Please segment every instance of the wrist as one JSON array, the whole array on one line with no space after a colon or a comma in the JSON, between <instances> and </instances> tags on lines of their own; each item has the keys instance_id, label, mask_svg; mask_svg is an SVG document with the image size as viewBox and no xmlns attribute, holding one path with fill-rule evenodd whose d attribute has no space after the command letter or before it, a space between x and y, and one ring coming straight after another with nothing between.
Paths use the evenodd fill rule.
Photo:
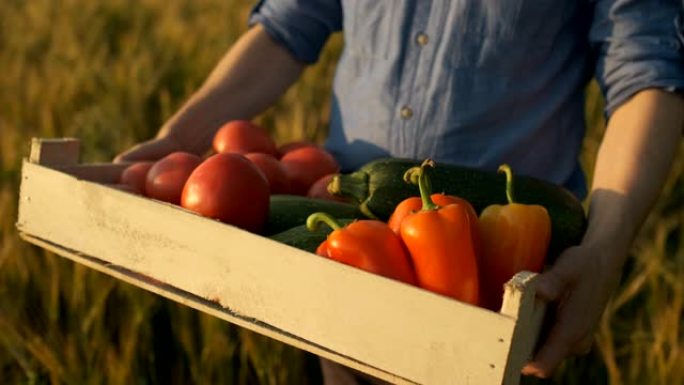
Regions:
<instances>
[{"instance_id":1,"label":"wrist","mask_svg":"<svg viewBox=\"0 0 684 385\"><path fill-rule=\"evenodd\" d=\"M593 192L589 212L587 230L582 241L582 246L596 252L590 254L601 256L604 264L614 267L619 268L623 265L636 234L638 230L639 224L631 211L624 195L611 191L599 190Z\"/></svg>"},{"instance_id":2,"label":"wrist","mask_svg":"<svg viewBox=\"0 0 684 385\"><path fill-rule=\"evenodd\" d=\"M167 121L157 134L157 138L166 140L178 151L183 151L192 153L201 156L205 154L211 147L214 132L220 123L216 122L212 122L215 127L209 128L209 124L203 121L195 122L191 114L185 113L181 112Z\"/></svg>"}]
</instances>

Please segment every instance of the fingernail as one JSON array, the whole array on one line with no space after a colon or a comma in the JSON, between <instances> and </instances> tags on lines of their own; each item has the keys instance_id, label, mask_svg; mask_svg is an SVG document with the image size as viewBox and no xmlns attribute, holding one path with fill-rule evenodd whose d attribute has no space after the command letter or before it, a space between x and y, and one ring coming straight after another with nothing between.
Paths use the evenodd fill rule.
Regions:
<instances>
[{"instance_id":1,"label":"fingernail","mask_svg":"<svg viewBox=\"0 0 684 385\"><path fill-rule=\"evenodd\" d=\"M540 368L536 363L532 363L525 366L522 371L522 374L526 376L532 376L543 379L549 378L548 372L542 368Z\"/></svg>"},{"instance_id":2,"label":"fingernail","mask_svg":"<svg viewBox=\"0 0 684 385\"><path fill-rule=\"evenodd\" d=\"M529 376L533 376L537 374L538 372L538 368L532 363L528 363L523 367L522 371L521 371L523 375Z\"/></svg>"}]
</instances>

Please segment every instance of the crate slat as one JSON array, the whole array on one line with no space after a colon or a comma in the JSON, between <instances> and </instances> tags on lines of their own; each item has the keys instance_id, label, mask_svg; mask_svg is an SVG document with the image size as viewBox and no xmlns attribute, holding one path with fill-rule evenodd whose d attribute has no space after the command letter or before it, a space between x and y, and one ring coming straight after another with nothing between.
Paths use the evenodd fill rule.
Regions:
<instances>
[{"instance_id":1,"label":"crate slat","mask_svg":"<svg viewBox=\"0 0 684 385\"><path fill-rule=\"evenodd\" d=\"M33 138L31 142L31 149L29 158L31 162L38 164L49 165L71 165L78 164L80 155L80 141L75 138L43 139L39 138Z\"/></svg>"},{"instance_id":2,"label":"crate slat","mask_svg":"<svg viewBox=\"0 0 684 385\"><path fill-rule=\"evenodd\" d=\"M87 164L50 166L54 169L71 175L79 179L105 184L118 184L122 173L131 163L112 164L110 163L97 163L93 164Z\"/></svg>"}]
</instances>

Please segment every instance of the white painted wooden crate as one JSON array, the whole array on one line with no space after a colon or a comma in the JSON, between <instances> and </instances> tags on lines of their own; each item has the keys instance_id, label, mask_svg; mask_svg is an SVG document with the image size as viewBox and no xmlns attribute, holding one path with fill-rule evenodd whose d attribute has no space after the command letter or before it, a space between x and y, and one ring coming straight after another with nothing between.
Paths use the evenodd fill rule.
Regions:
<instances>
[{"instance_id":1,"label":"white painted wooden crate","mask_svg":"<svg viewBox=\"0 0 684 385\"><path fill-rule=\"evenodd\" d=\"M175 206L120 191L104 185L117 182L124 166L112 164L78 164L79 144L77 139L33 140L30 158L23 163L17 227L23 239L91 268L214 316L393 383L406 384L519 384L521 366L529 357L535 343L545 306L534 299L534 273L521 272L507 284L502 310L498 313L475 307L398 282L364 272L194 214Z\"/></svg>"}]
</instances>

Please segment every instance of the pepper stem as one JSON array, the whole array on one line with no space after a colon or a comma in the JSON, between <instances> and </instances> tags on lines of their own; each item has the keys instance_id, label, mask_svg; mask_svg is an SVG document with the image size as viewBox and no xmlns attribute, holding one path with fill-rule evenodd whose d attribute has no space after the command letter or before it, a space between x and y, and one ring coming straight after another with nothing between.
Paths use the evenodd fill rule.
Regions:
<instances>
[{"instance_id":1,"label":"pepper stem","mask_svg":"<svg viewBox=\"0 0 684 385\"><path fill-rule=\"evenodd\" d=\"M324 223L334 230L338 230L342 228L341 224L334 218L330 215L326 213L322 212L317 212L312 214L307 218L306 223L307 230L312 232L317 231L322 221Z\"/></svg>"},{"instance_id":2,"label":"pepper stem","mask_svg":"<svg viewBox=\"0 0 684 385\"><path fill-rule=\"evenodd\" d=\"M434 168L435 164L433 160L427 159L418 167L409 168L404 175L404 182L418 185L422 202L422 207L421 211L426 211L435 210L440 207L431 200L432 190L431 182L427 174L427 168Z\"/></svg>"},{"instance_id":3,"label":"pepper stem","mask_svg":"<svg viewBox=\"0 0 684 385\"><path fill-rule=\"evenodd\" d=\"M512 171L509 165L504 163L498 169L498 173L505 173L506 177L506 193L507 199L509 204L515 203L514 189L513 184L513 176Z\"/></svg>"}]
</instances>

